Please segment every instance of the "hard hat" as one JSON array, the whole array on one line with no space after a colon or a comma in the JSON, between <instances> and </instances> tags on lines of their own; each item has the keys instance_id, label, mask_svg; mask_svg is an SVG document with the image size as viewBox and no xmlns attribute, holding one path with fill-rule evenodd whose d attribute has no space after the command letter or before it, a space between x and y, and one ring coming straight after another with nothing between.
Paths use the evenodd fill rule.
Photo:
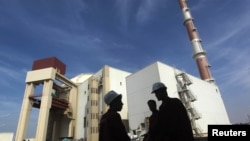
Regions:
<instances>
[{"instance_id":1,"label":"hard hat","mask_svg":"<svg viewBox=\"0 0 250 141\"><path fill-rule=\"evenodd\" d=\"M153 84L152 88L152 92L150 93L153 93L157 90L161 88L167 88L164 84L160 82L157 82Z\"/></svg>"},{"instance_id":2,"label":"hard hat","mask_svg":"<svg viewBox=\"0 0 250 141\"><path fill-rule=\"evenodd\" d=\"M112 90L108 92L104 97L104 101L107 105L111 105L110 104L115 98L119 97L123 96L122 95L115 92L115 91Z\"/></svg>"}]
</instances>

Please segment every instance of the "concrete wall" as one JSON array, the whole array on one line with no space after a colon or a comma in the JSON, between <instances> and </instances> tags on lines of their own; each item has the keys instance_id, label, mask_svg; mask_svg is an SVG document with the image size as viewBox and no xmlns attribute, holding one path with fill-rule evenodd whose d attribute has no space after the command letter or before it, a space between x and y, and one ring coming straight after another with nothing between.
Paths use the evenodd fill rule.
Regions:
<instances>
[{"instance_id":1,"label":"concrete wall","mask_svg":"<svg viewBox=\"0 0 250 141\"><path fill-rule=\"evenodd\" d=\"M126 81L126 77L132 73L127 72L117 69L110 67L109 66L110 70L110 90L113 90L120 94L122 94L122 101L124 105L123 104L123 108L121 112L120 113L122 119L128 119L128 115L127 98Z\"/></svg>"},{"instance_id":2,"label":"concrete wall","mask_svg":"<svg viewBox=\"0 0 250 141\"><path fill-rule=\"evenodd\" d=\"M0 133L0 141L13 141L13 139L14 133L8 132L2 132L4 133Z\"/></svg>"},{"instance_id":3,"label":"concrete wall","mask_svg":"<svg viewBox=\"0 0 250 141\"><path fill-rule=\"evenodd\" d=\"M181 71L160 62L156 62L148 66L127 77L127 90L129 117L129 124L131 129L137 129L140 123L144 123L145 117L149 116L151 113L148 108L147 104L147 100L151 99L155 99L157 101L157 105L159 108L160 104L156 99L155 95L151 94L152 83L159 81L165 83L168 88L167 89L170 97L178 97L178 84L175 77L175 73ZM230 124L228 116L222 99L220 93L219 88L215 84L211 84L198 78L191 75L187 74L192 81L194 83L189 86L195 96L197 97L197 101L192 103L198 111L203 117L197 121L197 123L203 133L207 133L207 124Z\"/></svg>"},{"instance_id":4,"label":"concrete wall","mask_svg":"<svg viewBox=\"0 0 250 141\"><path fill-rule=\"evenodd\" d=\"M228 117L225 106L218 87L216 85L210 84L207 82L203 81L199 79L189 75L190 79L191 78L193 82L193 84L189 86L195 96L196 94L197 99L198 100L193 103L196 108L201 115L203 117L197 121L197 123L206 134L207 132L207 125L212 124L231 124Z\"/></svg>"},{"instance_id":5,"label":"concrete wall","mask_svg":"<svg viewBox=\"0 0 250 141\"><path fill-rule=\"evenodd\" d=\"M86 109L88 94L88 82L87 80L93 75L87 74L81 74L71 79L71 81L72 81L79 85L78 90L78 100L77 113L76 124L76 128L75 130L76 134L75 138L78 139L79 139L83 138L86 133L84 126L84 118L86 115Z\"/></svg>"}]
</instances>

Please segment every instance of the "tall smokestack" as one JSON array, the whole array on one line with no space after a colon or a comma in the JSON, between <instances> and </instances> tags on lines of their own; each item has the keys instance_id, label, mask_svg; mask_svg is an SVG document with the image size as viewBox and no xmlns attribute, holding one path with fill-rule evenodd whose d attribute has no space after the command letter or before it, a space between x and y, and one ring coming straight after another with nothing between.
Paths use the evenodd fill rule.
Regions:
<instances>
[{"instance_id":1,"label":"tall smokestack","mask_svg":"<svg viewBox=\"0 0 250 141\"><path fill-rule=\"evenodd\" d=\"M182 11L184 18L184 24L186 27L189 37L191 43L193 48L193 57L196 61L200 75L200 78L203 80L214 83L214 80L211 74L210 70L210 66L207 61L206 54L206 52L202 49L201 40L199 37L198 32L194 25L194 21L192 17L191 13L186 3L186 0L179 0L180 7Z\"/></svg>"}]
</instances>

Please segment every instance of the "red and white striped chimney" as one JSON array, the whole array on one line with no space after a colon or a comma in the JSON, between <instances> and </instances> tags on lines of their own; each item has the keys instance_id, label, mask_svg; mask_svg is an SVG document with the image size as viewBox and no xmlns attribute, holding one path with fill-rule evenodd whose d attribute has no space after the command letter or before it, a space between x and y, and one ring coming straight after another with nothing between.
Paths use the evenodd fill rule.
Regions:
<instances>
[{"instance_id":1,"label":"red and white striped chimney","mask_svg":"<svg viewBox=\"0 0 250 141\"><path fill-rule=\"evenodd\" d=\"M203 80L214 83L214 80L211 74L210 70L210 66L207 61L206 54L206 52L202 49L201 40L199 37L198 32L194 25L194 21L192 17L191 13L186 3L186 0L179 0L179 4L183 14L184 18L184 24L186 27L189 37L191 43L193 48L193 57L196 61L197 66L200 74L200 78Z\"/></svg>"}]
</instances>

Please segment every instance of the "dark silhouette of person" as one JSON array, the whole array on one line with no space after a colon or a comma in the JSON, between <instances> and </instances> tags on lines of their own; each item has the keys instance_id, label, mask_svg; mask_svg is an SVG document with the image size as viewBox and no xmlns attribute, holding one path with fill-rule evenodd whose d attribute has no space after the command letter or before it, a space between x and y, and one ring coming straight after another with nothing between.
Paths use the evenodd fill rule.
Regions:
<instances>
[{"instance_id":1,"label":"dark silhouette of person","mask_svg":"<svg viewBox=\"0 0 250 141\"><path fill-rule=\"evenodd\" d=\"M157 82L153 84L152 89L152 94L156 94L155 95L158 100L158 101L162 101L162 103L159 108L158 118L157 123L157 131L152 135L156 138L155 141L194 141L194 138L191 123L186 109L182 102L177 98L173 98L169 97L167 92L167 88L164 84L160 82Z\"/></svg>"},{"instance_id":2,"label":"dark silhouette of person","mask_svg":"<svg viewBox=\"0 0 250 141\"><path fill-rule=\"evenodd\" d=\"M100 121L99 136L99 141L129 141L131 140L127 133L124 125L121 118L120 114L116 112L123 110L122 109L123 104L122 101L122 95L115 92L116 91L110 90L104 97L104 101L109 107L108 111L103 115L102 116Z\"/></svg>"},{"instance_id":3,"label":"dark silhouette of person","mask_svg":"<svg viewBox=\"0 0 250 141\"><path fill-rule=\"evenodd\" d=\"M154 140L151 136L155 130L158 116L158 112L157 105L155 100L150 99L147 103L149 108L152 113L149 118L149 127L148 131L144 136L143 141L154 141Z\"/></svg>"}]
</instances>

